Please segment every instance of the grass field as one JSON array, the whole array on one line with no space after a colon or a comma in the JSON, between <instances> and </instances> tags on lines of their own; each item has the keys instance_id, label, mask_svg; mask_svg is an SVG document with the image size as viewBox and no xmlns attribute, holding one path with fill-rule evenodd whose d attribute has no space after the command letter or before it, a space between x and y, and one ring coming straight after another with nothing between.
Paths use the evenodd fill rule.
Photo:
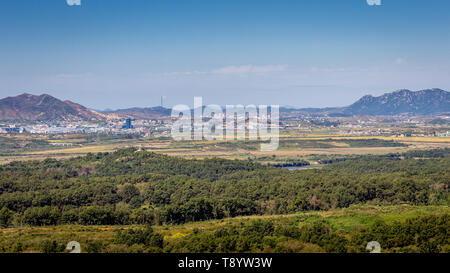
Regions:
<instances>
[{"instance_id":1,"label":"grass field","mask_svg":"<svg viewBox=\"0 0 450 273\"><path fill-rule=\"evenodd\" d=\"M242 225L258 219L271 220L275 223L294 223L299 227L318 220L324 221L336 233L347 237L354 231L371 225L381 220L388 224L396 222L401 222L418 216L437 215L450 215L450 208L446 206L412 206L408 205L386 206L351 206L350 208L320 212L316 211L286 215L271 215L240 217L209 221L189 223L181 225L155 226L154 230L164 236L164 244L174 243L194 232L212 234L221 227L233 225ZM141 227L139 226L83 226L71 225L68 226L28 227L0 229L0 252L42 252L42 243L47 240L54 240L61 244L66 244L71 241L79 241L82 247L93 242L100 242L105 247L100 252L121 252L122 248L113 242L117 231Z\"/></svg>"},{"instance_id":2,"label":"grass field","mask_svg":"<svg viewBox=\"0 0 450 273\"><path fill-rule=\"evenodd\" d=\"M13 136L0 138L0 144L4 146L0 153L0 164L18 160L40 160L50 157L59 159L83 155L88 153L109 152L128 147L141 147L150 151L187 158L198 158L217 157L229 159L237 159L258 158L268 156L276 156L278 161L302 158L307 159L315 155L346 155L369 154L383 154L403 152L415 149L430 149L450 147L450 138L446 137L367 137L330 135L325 132L322 134L316 133L297 136L290 134L281 135L279 149L275 151L265 152L259 150L260 141L197 141L175 142L167 138L137 138L115 137L100 137L81 135L69 135L56 139L49 137ZM74 147L66 147L52 146L48 143L72 143ZM28 142L28 146L23 145Z\"/></svg>"}]
</instances>

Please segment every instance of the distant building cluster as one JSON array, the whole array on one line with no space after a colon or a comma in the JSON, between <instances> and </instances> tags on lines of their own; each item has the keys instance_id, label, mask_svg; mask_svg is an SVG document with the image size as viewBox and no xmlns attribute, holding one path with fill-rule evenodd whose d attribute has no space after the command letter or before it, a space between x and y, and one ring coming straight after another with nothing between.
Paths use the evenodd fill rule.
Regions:
<instances>
[{"instance_id":1,"label":"distant building cluster","mask_svg":"<svg viewBox=\"0 0 450 273\"><path fill-rule=\"evenodd\" d=\"M279 130L294 130L300 133L307 133L318 128L322 128L333 134L352 136L377 136L400 137L450 137L450 133L446 122L437 124L433 123L433 119L402 117L367 117L363 118L359 117L337 118L313 117L304 117L295 119L291 118L280 120ZM161 136L170 136L171 129L173 120L169 121L156 119L150 120L125 118L127 119L114 120L103 122L71 121L38 122L28 123L0 123L0 134L39 134L43 135L70 134L106 134L117 135L138 134L146 137ZM246 124L248 129L259 129L259 124L242 117L239 121Z\"/></svg>"},{"instance_id":2,"label":"distant building cluster","mask_svg":"<svg viewBox=\"0 0 450 273\"><path fill-rule=\"evenodd\" d=\"M8 127L1 127L0 129L0 133L3 134L7 134L12 133L21 134L26 132L26 129L22 127L17 127L13 125L14 126Z\"/></svg>"},{"instance_id":3,"label":"distant building cluster","mask_svg":"<svg viewBox=\"0 0 450 273\"><path fill-rule=\"evenodd\" d=\"M133 128L132 123L132 121L129 117L127 120L126 118L126 122L122 127L122 129L131 129Z\"/></svg>"},{"instance_id":4,"label":"distant building cluster","mask_svg":"<svg viewBox=\"0 0 450 273\"><path fill-rule=\"evenodd\" d=\"M111 121L103 123L92 123L80 121L37 122L28 124L24 123L18 124L0 124L0 134L70 134L80 133L81 134L111 134L115 135L128 134L140 134L149 137L156 134L166 136L170 130L170 124L159 120L133 120L129 118L124 120Z\"/></svg>"}]
</instances>

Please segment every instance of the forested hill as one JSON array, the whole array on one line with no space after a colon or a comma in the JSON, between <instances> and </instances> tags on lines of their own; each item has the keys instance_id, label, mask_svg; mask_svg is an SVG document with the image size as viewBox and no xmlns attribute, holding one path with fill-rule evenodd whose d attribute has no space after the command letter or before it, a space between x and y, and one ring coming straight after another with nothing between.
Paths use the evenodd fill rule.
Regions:
<instances>
[{"instance_id":1,"label":"forested hill","mask_svg":"<svg viewBox=\"0 0 450 273\"><path fill-rule=\"evenodd\" d=\"M116 176L130 174L139 175L153 173L157 174L176 175L184 175L195 178L206 179L213 181L224 175L238 171L250 171L268 168L260 164L247 161L229 160L214 158L206 160L198 160L194 159L190 160L144 151L139 151L133 148L129 148L112 153L107 153L89 154L86 156L65 160L47 159L43 161L19 162L14 162L0 167L0 172L10 172L21 171L31 174L32 170L41 173L64 173L64 177L95 176L99 177L104 176Z\"/></svg>"},{"instance_id":2,"label":"forested hill","mask_svg":"<svg viewBox=\"0 0 450 273\"><path fill-rule=\"evenodd\" d=\"M320 170L291 171L264 166L248 161L216 159L189 160L130 149L109 153L92 154L82 157L63 160L48 159L44 161L14 162L0 167L0 226L76 224L90 225L133 224L176 224L244 215L283 214L314 210L325 210L348 207L353 204L380 204L449 205L450 172L448 168L450 161L448 150L441 150L382 156L359 156L331 164Z\"/></svg>"}]
</instances>

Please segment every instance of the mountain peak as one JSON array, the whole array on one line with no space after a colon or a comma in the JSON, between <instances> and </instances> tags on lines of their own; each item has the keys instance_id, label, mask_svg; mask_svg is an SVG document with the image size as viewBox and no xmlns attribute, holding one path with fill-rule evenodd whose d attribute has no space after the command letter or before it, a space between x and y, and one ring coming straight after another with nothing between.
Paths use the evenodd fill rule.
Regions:
<instances>
[{"instance_id":1,"label":"mountain peak","mask_svg":"<svg viewBox=\"0 0 450 273\"><path fill-rule=\"evenodd\" d=\"M90 110L83 106L69 101L62 101L48 94L35 95L27 93L24 93L15 97L10 97L0 100L0 120L15 121L39 121L62 120L102 120L106 117L104 115Z\"/></svg>"},{"instance_id":2,"label":"mountain peak","mask_svg":"<svg viewBox=\"0 0 450 273\"><path fill-rule=\"evenodd\" d=\"M35 96L35 95L28 93L26 93L26 92L22 94L17 96L18 97L31 97Z\"/></svg>"},{"instance_id":3,"label":"mountain peak","mask_svg":"<svg viewBox=\"0 0 450 273\"><path fill-rule=\"evenodd\" d=\"M384 93L387 94L391 94L406 93L414 93L410 90L406 89L401 89L397 90L391 93Z\"/></svg>"},{"instance_id":4,"label":"mountain peak","mask_svg":"<svg viewBox=\"0 0 450 273\"><path fill-rule=\"evenodd\" d=\"M450 92L449 92L436 88L418 91L413 91L406 89L397 90L391 93L386 93L378 97L374 97L369 95L363 97L355 103L345 108L344 109L344 113L354 115L398 115L402 114L423 115L429 115L439 113L450 113Z\"/></svg>"}]
</instances>

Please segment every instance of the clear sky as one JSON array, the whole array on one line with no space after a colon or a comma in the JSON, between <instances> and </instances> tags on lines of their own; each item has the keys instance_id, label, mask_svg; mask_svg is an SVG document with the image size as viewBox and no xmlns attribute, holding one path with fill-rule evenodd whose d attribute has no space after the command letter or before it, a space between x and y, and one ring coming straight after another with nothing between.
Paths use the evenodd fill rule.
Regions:
<instances>
[{"instance_id":1,"label":"clear sky","mask_svg":"<svg viewBox=\"0 0 450 273\"><path fill-rule=\"evenodd\" d=\"M0 8L0 97L13 96L26 92L34 94L48 93L62 99L69 99L95 109L154 106L159 104L161 96L165 96L166 107L176 104L193 104L193 96L203 96L205 103L223 104L276 104L303 107L341 106L349 104L365 94L377 95L403 88L414 90L437 87L450 91L450 0L382 0L382 6L369 6L365 0L81 0L81 6L68 6L65 0L2 0Z\"/></svg>"}]
</instances>

